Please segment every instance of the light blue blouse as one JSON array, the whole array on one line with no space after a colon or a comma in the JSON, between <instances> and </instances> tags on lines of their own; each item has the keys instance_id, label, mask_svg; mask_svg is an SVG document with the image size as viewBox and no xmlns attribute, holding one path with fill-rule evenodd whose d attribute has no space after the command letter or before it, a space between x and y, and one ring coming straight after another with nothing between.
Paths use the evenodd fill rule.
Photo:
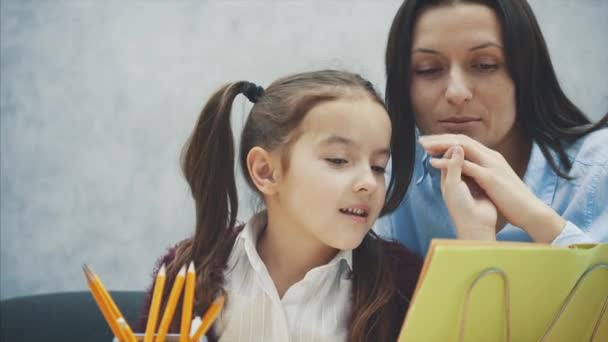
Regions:
<instances>
[{"instance_id":1,"label":"light blue blouse","mask_svg":"<svg viewBox=\"0 0 608 342\"><path fill-rule=\"evenodd\" d=\"M551 207L567 221L566 227L552 243L561 246L575 243L608 242L608 127L587 135L569 146L566 150L573 164L569 173L574 179L569 181L560 177L552 170L536 142L532 147L529 163L523 180L538 198ZM428 154L418 145L416 151L414 174L406 196L398 208L390 215L379 220L374 229L382 236L399 241L415 253L425 256L432 238L456 238L455 229L443 200L440 188L440 172L430 166ZM508 223L497 235L498 241L532 241L530 236L523 230Z\"/></svg>"}]
</instances>

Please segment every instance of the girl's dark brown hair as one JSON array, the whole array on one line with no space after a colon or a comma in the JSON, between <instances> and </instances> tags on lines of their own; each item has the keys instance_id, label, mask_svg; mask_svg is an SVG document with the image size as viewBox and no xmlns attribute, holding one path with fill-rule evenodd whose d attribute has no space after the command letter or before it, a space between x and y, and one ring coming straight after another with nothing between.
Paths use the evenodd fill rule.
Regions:
<instances>
[{"instance_id":1,"label":"girl's dark brown hair","mask_svg":"<svg viewBox=\"0 0 608 342\"><path fill-rule=\"evenodd\" d=\"M185 147L182 157L182 168L195 202L196 214L196 225L194 237L179 246L174 260L167 268L167 279L174 279L180 268L191 260L195 261L197 276L195 310L206 310L215 297L224 293L224 270L238 230L236 223L238 203L234 171L234 146L230 119L231 107L236 96L252 88L249 82L240 81L226 85L213 94L202 110L193 132ZM246 157L251 148L259 146L269 151L280 151L282 160L288 168L290 143L297 139L297 129L304 116L315 106L326 101L354 98L366 98L384 106L383 102L369 81L356 74L332 70L296 74L277 80L269 86L251 109L241 136L239 158L243 174L251 188L256 191L247 170ZM388 340L397 338L390 329L386 316L394 315L391 299L398 292L388 267L387 254L380 247L380 239L371 231L353 252L353 298L349 341ZM396 138L413 131L413 127L405 127L402 120L391 117L393 136L391 142L393 171L390 178L383 214L395 209L403 197L410 181L412 157L402 151L410 151L401 139ZM179 323L179 313L173 323L174 329Z\"/></svg>"},{"instance_id":2,"label":"girl's dark brown hair","mask_svg":"<svg viewBox=\"0 0 608 342\"><path fill-rule=\"evenodd\" d=\"M386 101L389 113L400 117L409 123L414 122L414 113L410 97L411 69L411 53L414 26L421 13L429 8L460 3L477 3L486 6L494 11L500 23L507 67L516 89L516 103L517 123L521 125L525 136L536 142L553 170L560 176L566 179L571 179L567 174L572 164L566 152L567 144L589 133L606 126L608 122L608 114L593 125L583 112L566 97L558 82L543 35L531 8L526 0L406 0L402 4L393 21L389 36L386 53ZM403 134L404 139L408 139L406 146L413 146L407 153L414 153L413 144L415 137L411 134ZM550 154L550 149L556 152L558 160Z\"/></svg>"}]
</instances>

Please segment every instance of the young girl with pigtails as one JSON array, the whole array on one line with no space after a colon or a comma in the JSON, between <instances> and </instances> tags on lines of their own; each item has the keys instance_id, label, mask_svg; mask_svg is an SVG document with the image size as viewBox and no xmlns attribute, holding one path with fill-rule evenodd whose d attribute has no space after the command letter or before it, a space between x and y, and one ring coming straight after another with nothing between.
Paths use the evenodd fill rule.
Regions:
<instances>
[{"instance_id":1,"label":"young girl with pigtails","mask_svg":"<svg viewBox=\"0 0 608 342\"><path fill-rule=\"evenodd\" d=\"M204 107L182 155L182 168L195 202L196 226L192 237L176 244L156 263L166 265L165 299L180 268L193 260L196 270L194 314L201 315L219 295L226 296L226 305L207 337L209 341L396 341L421 268L421 260L400 245L380 238L370 229L378 217L395 209L405 194L411 173L412 156L404 154L403 141L392 136L396 132L409 132L408 123L389 117L382 100L369 82L358 75L341 71L325 70L292 75L275 81L265 90L255 84L243 81L227 84L214 93ZM233 101L241 93L254 103L242 132L238 160L248 185L263 199L264 208L243 225L237 223L238 198L234 171L235 155L230 117ZM150 289L140 322L140 329L145 326L153 288ZM179 308L171 326L171 331L179 332ZM385 182L385 170L390 157L393 171Z\"/></svg>"}]
</instances>

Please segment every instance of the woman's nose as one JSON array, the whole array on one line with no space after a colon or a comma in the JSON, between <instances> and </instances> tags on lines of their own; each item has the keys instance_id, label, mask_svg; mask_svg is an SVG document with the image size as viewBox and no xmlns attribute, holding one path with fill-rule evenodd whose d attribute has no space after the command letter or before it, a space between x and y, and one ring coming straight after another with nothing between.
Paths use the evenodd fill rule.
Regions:
<instances>
[{"instance_id":1,"label":"woman's nose","mask_svg":"<svg viewBox=\"0 0 608 342\"><path fill-rule=\"evenodd\" d=\"M471 100L472 96L472 92L470 88L464 75L460 71L456 70L451 72L450 72L445 96L449 103L456 106L460 106L467 102Z\"/></svg>"}]
</instances>

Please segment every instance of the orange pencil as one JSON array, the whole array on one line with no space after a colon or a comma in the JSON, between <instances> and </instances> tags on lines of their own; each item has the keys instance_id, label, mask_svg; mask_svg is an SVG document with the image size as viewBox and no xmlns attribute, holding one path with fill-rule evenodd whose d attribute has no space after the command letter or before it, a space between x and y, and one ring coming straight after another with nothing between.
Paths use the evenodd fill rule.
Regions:
<instances>
[{"instance_id":1,"label":"orange pencil","mask_svg":"<svg viewBox=\"0 0 608 342\"><path fill-rule=\"evenodd\" d=\"M180 337L179 342L189 342L189 337L190 325L192 313L193 306L193 302L195 287L195 277L196 279L194 264L191 260L189 265L186 278L186 282L183 303L181 322Z\"/></svg>"},{"instance_id":2,"label":"orange pencil","mask_svg":"<svg viewBox=\"0 0 608 342\"><path fill-rule=\"evenodd\" d=\"M160 308L166 277L166 271L163 263L156 277L153 295L148 315L148 318L144 335L144 342L152 342L154 338L154 334L156 330L158 317L158 313Z\"/></svg>"},{"instance_id":3,"label":"orange pencil","mask_svg":"<svg viewBox=\"0 0 608 342\"><path fill-rule=\"evenodd\" d=\"M192 336L190 342L197 342L206 334L208 330L212 325L221 311L223 307L225 300L224 296L220 296L220 297L216 299L205 313L202 319L202 323L196 331Z\"/></svg>"},{"instance_id":4,"label":"orange pencil","mask_svg":"<svg viewBox=\"0 0 608 342\"><path fill-rule=\"evenodd\" d=\"M170 324L173 318L174 312L183 287L184 282L185 278L185 266L182 267L177 275L170 294L163 314L158 332L155 341L158 342L164 342Z\"/></svg>"},{"instance_id":5,"label":"orange pencil","mask_svg":"<svg viewBox=\"0 0 608 342\"><path fill-rule=\"evenodd\" d=\"M89 270L93 276L93 283L98 287L100 292L108 305L112 313L115 318L125 318L122 314L116 304L103 284L101 280L93 270L89 268ZM127 330L121 329L123 333L123 337L128 341L135 341L136 338L128 324L125 319L125 323L128 328Z\"/></svg>"},{"instance_id":6,"label":"orange pencil","mask_svg":"<svg viewBox=\"0 0 608 342\"><path fill-rule=\"evenodd\" d=\"M123 317L119 317L117 320L118 325L120 326L122 331L126 337L126 341L129 342L137 342L137 340L130 327L126 321Z\"/></svg>"},{"instance_id":7,"label":"orange pencil","mask_svg":"<svg viewBox=\"0 0 608 342\"><path fill-rule=\"evenodd\" d=\"M112 332L118 339L118 340L122 342L126 341L121 328L116 321L119 317L115 317L110 306L106 301L97 284L96 284L94 275L90 268L85 264L83 268L87 281L88 285L93 296Z\"/></svg>"}]
</instances>

